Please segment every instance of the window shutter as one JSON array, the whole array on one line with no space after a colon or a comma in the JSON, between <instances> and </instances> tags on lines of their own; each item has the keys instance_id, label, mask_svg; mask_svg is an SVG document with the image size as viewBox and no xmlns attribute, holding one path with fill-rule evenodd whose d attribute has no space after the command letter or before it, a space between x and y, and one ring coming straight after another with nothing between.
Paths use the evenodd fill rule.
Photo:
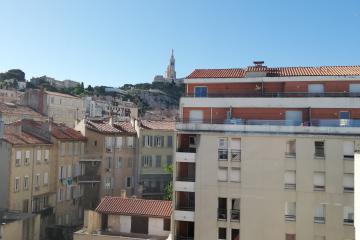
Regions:
<instances>
[{"instance_id":1,"label":"window shutter","mask_svg":"<svg viewBox=\"0 0 360 240\"><path fill-rule=\"evenodd\" d=\"M232 168L230 172L230 181L236 182L240 182L240 169L238 168Z\"/></svg>"},{"instance_id":2,"label":"window shutter","mask_svg":"<svg viewBox=\"0 0 360 240\"><path fill-rule=\"evenodd\" d=\"M318 206L315 208L315 217L325 217L325 206L322 204Z\"/></svg>"},{"instance_id":3,"label":"window shutter","mask_svg":"<svg viewBox=\"0 0 360 240\"><path fill-rule=\"evenodd\" d=\"M231 144L230 142L231 148L231 149L238 150L242 149L241 148L241 139L231 139Z\"/></svg>"},{"instance_id":4,"label":"window shutter","mask_svg":"<svg viewBox=\"0 0 360 240\"><path fill-rule=\"evenodd\" d=\"M354 154L354 142L352 141L345 141L343 144L343 148L344 156L353 156Z\"/></svg>"},{"instance_id":5,"label":"window shutter","mask_svg":"<svg viewBox=\"0 0 360 240\"><path fill-rule=\"evenodd\" d=\"M161 147L164 147L164 136L161 136Z\"/></svg>"},{"instance_id":6,"label":"window shutter","mask_svg":"<svg viewBox=\"0 0 360 240\"><path fill-rule=\"evenodd\" d=\"M344 174L344 176L343 183L344 187L349 188L354 188L354 175L352 174Z\"/></svg>"},{"instance_id":7,"label":"window shutter","mask_svg":"<svg viewBox=\"0 0 360 240\"><path fill-rule=\"evenodd\" d=\"M315 171L314 176L313 182L315 186L325 186L325 174L322 172L316 172Z\"/></svg>"},{"instance_id":8,"label":"window shutter","mask_svg":"<svg viewBox=\"0 0 360 240\"><path fill-rule=\"evenodd\" d=\"M62 178L61 166L59 166L58 173L58 179L61 180Z\"/></svg>"},{"instance_id":9,"label":"window shutter","mask_svg":"<svg viewBox=\"0 0 360 240\"><path fill-rule=\"evenodd\" d=\"M223 181L227 181L228 173L227 168L219 168L218 171L218 180Z\"/></svg>"},{"instance_id":10,"label":"window shutter","mask_svg":"<svg viewBox=\"0 0 360 240\"><path fill-rule=\"evenodd\" d=\"M294 171L286 171L284 175L284 182L287 184L296 184L296 172Z\"/></svg>"}]
</instances>

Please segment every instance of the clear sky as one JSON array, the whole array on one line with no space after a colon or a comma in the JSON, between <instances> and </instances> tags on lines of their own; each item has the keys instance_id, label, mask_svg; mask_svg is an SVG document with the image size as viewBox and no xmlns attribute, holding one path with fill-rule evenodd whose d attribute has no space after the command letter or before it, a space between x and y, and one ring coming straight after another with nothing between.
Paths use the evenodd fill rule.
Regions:
<instances>
[{"instance_id":1,"label":"clear sky","mask_svg":"<svg viewBox=\"0 0 360 240\"><path fill-rule=\"evenodd\" d=\"M60 80L67 79L82 81L86 84L118 86L128 83L151 82L155 74L164 74L172 47L175 51L177 76L187 76L194 68L216 68L245 67L252 64L253 60L264 60L268 66L360 65L360 0L182 0L0 0L0 72L13 68L19 68L25 71L27 80L34 76L48 75Z\"/></svg>"}]
</instances>

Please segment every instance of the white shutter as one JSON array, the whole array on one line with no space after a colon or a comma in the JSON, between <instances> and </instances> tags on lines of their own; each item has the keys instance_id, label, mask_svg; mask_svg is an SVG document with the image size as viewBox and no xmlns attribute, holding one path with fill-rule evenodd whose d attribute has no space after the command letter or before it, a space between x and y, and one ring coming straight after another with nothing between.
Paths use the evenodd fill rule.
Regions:
<instances>
[{"instance_id":1,"label":"white shutter","mask_svg":"<svg viewBox=\"0 0 360 240\"><path fill-rule=\"evenodd\" d=\"M284 180L285 184L296 184L296 172L294 171L286 171L284 175Z\"/></svg>"},{"instance_id":2,"label":"white shutter","mask_svg":"<svg viewBox=\"0 0 360 240\"><path fill-rule=\"evenodd\" d=\"M62 178L62 168L63 167L59 166L58 173L58 179L61 180Z\"/></svg>"},{"instance_id":3,"label":"white shutter","mask_svg":"<svg viewBox=\"0 0 360 240\"><path fill-rule=\"evenodd\" d=\"M123 144L123 141L122 143L123 139L122 137L116 137L116 146L117 148L121 148Z\"/></svg>"},{"instance_id":4,"label":"white shutter","mask_svg":"<svg viewBox=\"0 0 360 240\"><path fill-rule=\"evenodd\" d=\"M236 182L240 182L240 168L231 168L230 175L230 181Z\"/></svg>"},{"instance_id":5,"label":"white shutter","mask_svg":"<svg viewBox=\"0 0 360 240\"><path fill-rule=\"evenodd\" d=\"M239 138L237 139L231 139L231 144L230 142L231 148L231 149L236 150L240 150L241 148L241 139Z\"/></svg>"},{"instance_id":6,"label":"white shutter","mask_svg":"<svg viewBox=\"0 0 360 240\"><path fill-rule=\"evenodd\" d=\"M227 168L219 168L218 171L218 180L221 181L227 181L228 177L228 172Z\"/></svg>"},{"instance_id":7,"label":"white shutter","mask_svg":"<svg viewBox=\"0 0 360 240\"><path fill-rule=\"evenodd\" d=\"M308 87L308 92L311 93L323 93L324 91L324 84L309 84Z\"/></svg>"},{"instance_id":8,"label":"white shutter","mask_svg":"<svg viewBox=\"0 0 360 240\"><path fill-rule=\"evenodd\" d=\"M203 121L203 111L201 110L190 110L189 116L190 118L190 123L202 123Z\"/></svg>"},{"instance_id":9,"label":"white shutter","mask_svg":"<svg viewBox=\"0 0 360 240\"><path fill-rule=\"evenodd\" d=\"M314 176L313 181L314 186L325 186L325 173L323 172L314 172Z\"/></svg>"},{"instance_id":10,"label":"white shutter","mask_svg":"<svg viewBox=\"0 0 360 240\"><path fill-rule=\"evenodd\" d=\"M45 150L45 159L48 160L49 160L49 150Z\"/></svg>"},{"instance_id":11,"label":"white shutter","mask_svg":"<svg viewBox=\"0 0 360 240\"><path fill-rule=\"evenodd\" d=\"M349 87L349 92L352 93L360 93L360 84L350 84Z\"/></svg>"},{"instance_id":12,"label":"white shutter","mask_svg":"<svg viewBox=\"0 0 360 240\"><path fill-rule=\"evenodd\" d=\"M285 215L294 215L295 217L296 213L296 203L294 202L286 202L285 207Z\"/></svg>"},{"instance_id":13,"label":"white shutter","mask_svg":"<svg viewBox=\"0 0 360 240\"><path fill-rule=\"evenodd\" d=\"M345 141L343 144L343 150L344 156L353 156L354 154L354 142L352 141Z\"/></svg>"},{"instance_id":14,"label":"white shutter","mask_svg":"<svg viewBox=\"0 0 360 240\"><path fill-rule=\"evenodd\" d=\"M67 173L67 177L70 178L72 177L72 165L68 165Z\"/></svg>"},{"instance_id":15,"label":"white shutter","mask_svg":"<svg viewBox=\"0 0 360 240\"><path fill-rule=\"evenodd\" d=\"M44 185L48 185L48 174L46 171L44 174Z\"/></svg>"},{"instance_id":16,"label":"white shutter","mask_svg":"<svg viewBox=\"0 0 360 240\"><path fill-rule=\"evenodd\" d=\"M322 204L318 206L315 208L315 217L317 217L324 218L325 216L325 205Z\"/></svg>"},{"instance_id":17,"label":"white shutter","mask_svg":"<svg viewBox=\"0 0 360 240\"><path fill-rule=\"evenodd\" d=\"M17 151L16 154L16 159L21 159L22 152L21 151Z\"/></svg>"},{"instance_id":18,"label":"white shutter","mask_svg":"<svg viewBox=\"0 0 360 240\"><path fill-rule=\"evenodd\" d=\"M65 179L67 175L66 173L67 171L65 170L67 170L66 166L62 166L62 179Z\"/></svg>"},{"instance_id":19,"label":"white shutter","mask_svg":"<svg viewBox=\"0 0 360 240\"><path fill-rule=\"evenodd\" d=\"M26 151L25 156L25 157L29 159L30 157L30 151Z\"/></svg>"},{"instance_id":20,"label":"white shutter","mask_svg":"<svg viewBox=\"0 0 360 240\"><path fill-rule=\"evenodd\" d=\"M344 187L347 188L354 188L354 175L352 174L344 174L343 183Z\"/></svg>"},{"instance_id":21,"label":"white shutter","mask_svg":"<svg viewBox=\"0 0 360 240\"><path fill-rule=\"evenodd\" d=\"M228 149L228 142L227 138L219 138L219 147L218 145L219 149Z\"/></svg>"},{"instance_id":22,"label":"white shutter","mask_svg":"<svg viewBox=\"0 0 360 240\"><path fill-rule=\"evenodd\" d=\"M36 157L37 161L40 161L41 159L41 151L39 148L36 152Z\"/></svg>"}]
</instances>

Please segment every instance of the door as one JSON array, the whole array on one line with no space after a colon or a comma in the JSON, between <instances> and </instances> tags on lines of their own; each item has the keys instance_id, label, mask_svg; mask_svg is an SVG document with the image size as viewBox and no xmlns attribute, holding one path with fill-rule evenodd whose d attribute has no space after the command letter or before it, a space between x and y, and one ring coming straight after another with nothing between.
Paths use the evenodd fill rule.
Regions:
<instances>
[{"instance_id":1,"label":"door","mask_svg":"<svg viewBox=\"0 0 360 240\"><path fill-rule=\"evenodd\" d=\"M324 93L324 85L322 84L309 84L308 87L308 92L311 93L315 93L313 94L320 93Z\"/></svg>"},{"instance_id":2,"label":"door","mask_svg":"<svg viewBox=\"0 0 360 240\"><path fill-rule=\"evenodd\" d=\"M190 123L202 123L203 121L203 111L201 110L190 110Z\"/></svg>"},{"instance_id":3,"label":"door","mask_svg":"<svg viewBox=\"0 0 360 240\"><path fill-rule=\"evenodd\" d=\"M301 125L302 121L302 111L286 111L285 117L286 121L286 125L297 126L297 125Z\"/></svg>"},{"instance_id":4,"label":"door","mask_svg":"<svg viewBox=\"0 0 360 240\"><path fill-rule=\"evenodd\" d=\"M148 234L148 217L136 216L132 216L131 219L131 233L137 233L144 234Z\"/></svg>"}]
</instances>

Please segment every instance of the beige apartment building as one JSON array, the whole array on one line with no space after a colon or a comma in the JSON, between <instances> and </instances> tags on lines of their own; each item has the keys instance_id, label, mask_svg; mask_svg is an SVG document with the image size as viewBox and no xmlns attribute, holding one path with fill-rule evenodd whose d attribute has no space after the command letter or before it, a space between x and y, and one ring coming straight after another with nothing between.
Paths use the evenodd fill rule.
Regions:
<instances>
[{"instance_id":1,"label":"beige apartment building","mask_svg":"<svg viewBox=\"0 0 360 240\"><path fill-rule=\"evenodd\" d=\"M23 95L23 92L22 92L15 90L0 89L0 102L17 103L17 104L20 103L20 99Z\"/></svg>"},{"instance_id":2,"label":"beige apartment building","mask_svg":"<svg viewBox=\"0 0 360 240\"><path fill-rule=\"evenodd\" d=\"M23 105L29 106L36 111L48 117L50 117L57 123L63 123L72 128L75 126L76 121L83 119L85 115L85 110L84 103L82 99L78 97L66 94L55 92L48 91L44 89L28 89L25 93L22 101Z\"/></svg>"},{"instance_id":3,"label":"beige apartment building","mask_svg":"<svg viewBox=\"0 0 360 240\"><path fill-rule=\"evenodd\" d=\"M52 161L52 143L43 139L37 137L24 131L21 121L5 125L5 131L0 131L4 134L0 138L0 158L1 162L0 185L1 198L0 199L0 208L26 213L37 213L41 215L40 222L40 238L44 240L45 232L45 228L52 223L55 204L55 195L50 185L50 181Z\"/></svg>"},{"instance_id":4,"label":"beige apartment building","mask_svg":"<svg viewBox=\"0 0 360 240\"><path fill-rule=\"evenodd\" d=\"M268 68L261 62L255 62L255 66L236 69L205 69L196 70L185 79L187 92L180 102L180 119L176 126L177 135L174 170L174 223L173 227L174 239L211 239L250 240L257 239L280 240L354 240L354 148L360 144L360 117L359 112L360 100L356 96L360 96L360 68L356 66L344 67L310 67Z\"/></svg>"},{"instance_id":5,"label":"beige apartment building","mask_svg":"<svg viewBox=\"0 0 360 240\"><path fill-rule=\"evenodd\" d=\"M0 114L2 114L2 118L4 123L7 124L22 120L23 119L31 119L39 121L43 121L47 119L47 117L35 111L29 107L25 106L19 105L15 103L4 102L0 102Z\"/></svg>"},{"instance_id":6,"label":"beige apartment building","mask_svg":"<svg viewBox=\"0 0 360 240\"><path fill-rule=\"evenodd\" d=\"M163 199L165 195L165 191L168 185L172 180L172 175L165 169L167 165L172 165L173 159L173 145L175 133L175 121L157 120L136 120L135 125L139 141L138 154L138 160L136 168L135 182L137 183L136 191L136 195L149 199Z\"/></svg>"},{"instance_id":7,"label":"beige apartment building","mask_svg":"<svg viewBox=\"0 0 360 240\"><path fill-rule=\"evenodd\" d=\"M130 196L134 194L134 169L136 158L136 153L137 141L135 128L129 121L125 122L116 122L112 120L94 120L84 119L77 124L76 129L80 131L88 140L85 147L86 151L82 161L84 165L84 174L82 182L84 182L85 192L88 203L83 206L87 209L94 209L97 205L102 197L107 196L119 196L126 194Z\"/></svg>"}]
</instances>

